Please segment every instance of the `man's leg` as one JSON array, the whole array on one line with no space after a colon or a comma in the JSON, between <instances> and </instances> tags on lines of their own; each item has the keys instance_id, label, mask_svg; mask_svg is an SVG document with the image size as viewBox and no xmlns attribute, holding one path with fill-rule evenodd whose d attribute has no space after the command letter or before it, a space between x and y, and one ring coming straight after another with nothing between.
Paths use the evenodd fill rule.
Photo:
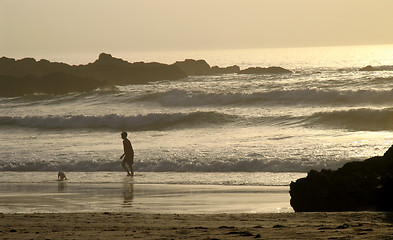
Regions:
<instances>
[{"instance_id":1,"label":"man's leg","mask_svg":"<svg viewBox=\"0 0 393 240\"><path fill-rule=\"evenodd\" d=\"M129 176L130 173L125 164L125 163L124 159L121 164L121 166L125 169Z\"/></svg>"},{"instance_id":2,"label":"man's leg","mask_svg":"<svg viewBox=\"0 0 393 240\"><path fill-rule=\"evenodd\" d=\"M134 175L133 167L131 162L127 162L131 173L131 176L135 176Z\"/></svg>"}]
</instances>

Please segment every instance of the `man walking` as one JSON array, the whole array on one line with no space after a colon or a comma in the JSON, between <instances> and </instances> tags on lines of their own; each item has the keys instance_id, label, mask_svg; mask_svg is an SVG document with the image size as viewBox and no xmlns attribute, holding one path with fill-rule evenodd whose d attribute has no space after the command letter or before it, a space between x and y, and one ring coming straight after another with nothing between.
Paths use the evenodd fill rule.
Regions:
<instances>
[{"instance_id":1,"label":"man walking","mask_svg":"<svg viewBox=\"0 0 393 240\"><path fill-rule=\"evenodd\" d=\"M131 143L127 138L127 133L122 131L121 136L123 140L123 144L124 152L120 159L123 159L121 165L127 172L129 177L130 176L134 176L133 168L132 165L133 165L134 153ZM126 164L126 162L129 168L129 170L126 165Z\"/></svg>"}]
</instances>

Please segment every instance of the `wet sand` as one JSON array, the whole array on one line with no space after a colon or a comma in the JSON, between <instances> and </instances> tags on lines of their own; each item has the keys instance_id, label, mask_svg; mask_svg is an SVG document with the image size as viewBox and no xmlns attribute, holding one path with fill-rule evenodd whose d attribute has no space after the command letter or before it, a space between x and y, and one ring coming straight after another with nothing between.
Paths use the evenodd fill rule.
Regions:
<instances>
[{"instance_id":1,"label":"wet sand","mask_svg":"<svg viewBox=\"0 0 393 240\"><path fill-rule=\"evenodd\" d=\"M278 213L234 214L163 214L141 213L124 213L105 212L101 213L65 213L15 214L0 214L0 238L5 239L393 239L393 220L392 213L359 212L341 213Z\"/></svg>"},{"instance_id":2,"label":"wet sand","mask_svg":"<svg viewBox=\"0 0 393 240\"><path fill-rule=\"evenodd\" d=\"M259 213L294 212L289 203L289 186L233 186L211 185L187 185L165 184L133 184L128 182L122 183L102 183L96 184L72 183L66 182L42 183L0 183L0 213L61 213L84 212L123 212L195 214L220 213Z\"/></svg>"},{"instance_id":3,"label":"wet sand","mask_svg":"<svg viewBox=\"0 0 393 240\"><path fill-rule=\"evenodd\" d=\"M57 183L0 183L0 239L393 239L393 214L372 212L334 213L294 213L289 204L288 187L238 186L219 186L199 185L141 184L119 183L83 184L61 182Z\"/></svg>"}]
</instances>

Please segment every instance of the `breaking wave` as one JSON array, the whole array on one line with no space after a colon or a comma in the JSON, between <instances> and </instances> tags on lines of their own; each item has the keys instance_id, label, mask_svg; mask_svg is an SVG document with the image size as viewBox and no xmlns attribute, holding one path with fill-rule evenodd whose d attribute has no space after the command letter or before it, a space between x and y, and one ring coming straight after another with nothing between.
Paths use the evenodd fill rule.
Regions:
<instances>
[{"instance_id":1,"label":"breaking wave","mask_svg":"<svg viewBox=\"0 0 393 240\"><path fill-rule=\"evenodd\" d=\"M207 124L216 124L220 123L231 122L235 120L236 116L218 113L216 112L193 112L189 113L153 113L145 115L127 116L112 114L101 116L87 116L81 115L59 116L34 116L16 117L0 116L0 126L27 127L45 129L78 129L83 128L106 129L128 129L136 131L151 130L158 130L184 126L185 127L189 127Z\"/></svg>"},{"instance_id":2,"label":"breaking wave","mask_svg":"<svg viewBox=\"0 0 393 240\"><path fill-rule=\"evenodd\" d=\"M194 92L190 92L183 90L173 90L165 92L147 94L136 99L136 101L147 101L158 102L165 106L199 106L212 105L255 104L259 103L274 104L298 104L327 105L332 104L336 105L355 104L389 104L393 103L393 90L386 90L382 91L372 90L359 90L353 91L349 90L345 91L333 90L305 89L300 89L296 90L275 90L263 92L245 93L216 93Z\"/></svg>"},{"instance_id":3,"label":"breaking wave","mask_svg":"<svg viewBox=\"0 0 393 240\"><path fill-rule=\"evenodd\" d=\"M308 117L306 121L306 125L310 126L317 125L321 125L333 128L339 129L343 129L355 131L393 131L393 108L379 109L374 109L362 108L360 109L354 109L342 111L323 112L315 113Z\"/></svg>"},{"instance_id":4,"label":"breaking wave","mask_svg":"<svg viewBox=\"0 0 393 240\"><path fill-rule=\"evenodd\" d=\"M181 128L186 128L205 127L209 125L220 125L232 123L248 126L258 125L283 126L293 126L313 128L318 127L340 129L355 131L393 131L393 108L378 109L362 108L357 109L340 110L325 112L317 112L307 116L292 116L288 115L274 116L261 116L247 117L243 116L226 114L213 111L207 112L173 113L154 113L143 115L127 116L112 114L101 116L68 115L62 116L34 116L16 117L0 116L0 127L25 127L43 129L94 129L98 130L103 129L142 131L155 130L167 130Z\"/></svg>"},{"instance_id":5,"label":"breaking wave","mask_svg":"<svg viewBox=\"0 0 393 240\"><path fill-rule=\"evenodd\" d=\"M234 160L222 161L218 160L209 162L203 161L191 161L183 159L177 159L179 160L139 161L134 162L134 170L138 172L307 172L312 169L320 170L324 168L337 169L350 160L332 161L328 163L326 161L314 162L305 161L277 160L267 161L262 159L246 160ZM87 172L110 171L121 171L120 163L107 160L81 160L69 162L59 161L38 161L19 162L15 161L0 162L0 171L43 171L54 172L58 171L75 172Z\"/></svg>"}]
</instances>

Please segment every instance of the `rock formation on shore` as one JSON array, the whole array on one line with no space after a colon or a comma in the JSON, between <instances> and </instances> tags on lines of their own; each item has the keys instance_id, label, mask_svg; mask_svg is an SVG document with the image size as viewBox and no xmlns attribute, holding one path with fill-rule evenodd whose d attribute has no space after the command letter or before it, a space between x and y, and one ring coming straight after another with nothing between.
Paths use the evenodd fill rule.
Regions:
<instances>
[{"instance_id":1,"label":"rock formation on shore","mask_svg":"<svg viewBox=\"0 0 393 240\"><path fill-rule=\"evenodd\" d=\"M393 146L382 156L378 156L370 158L364 161L349 162L341 168L337 170L323 170L319 172L312 170L309 172L306 178L302 178L290 184L291 205L296 212L341 211L393 211Z\"/></svg>"},{"instance_id":2,"label":"rock formation on shore","mask_svg":"<svg viewBox=\"0 0 393 240\"><path fill-rule=\"evenodd\" d=\"M241 71L238 66L233 66L222 68L217 66L211 67L205 60L196 60L188 59L184 61L179 61L171 65L153 62L149 63L140 62L132 63L111 56L110 54L102 53L95 62L84 65L70 65L63 63L51 62L45 59L37 61L32 58L26 58L19 60L4 57L0 58L0 96L10 97L36 93L53 94L62 94L72 92L80 92L91 91L98 88L115 88L116 85L145 84L150 82L166 80L177 80L191 76L223 74L238 73L246 73L257 74L266 73L273 74L290 72L289 70L274 67L270 68L260 68L254 71L246 70Z\"/></svg>"}]
</instances>

